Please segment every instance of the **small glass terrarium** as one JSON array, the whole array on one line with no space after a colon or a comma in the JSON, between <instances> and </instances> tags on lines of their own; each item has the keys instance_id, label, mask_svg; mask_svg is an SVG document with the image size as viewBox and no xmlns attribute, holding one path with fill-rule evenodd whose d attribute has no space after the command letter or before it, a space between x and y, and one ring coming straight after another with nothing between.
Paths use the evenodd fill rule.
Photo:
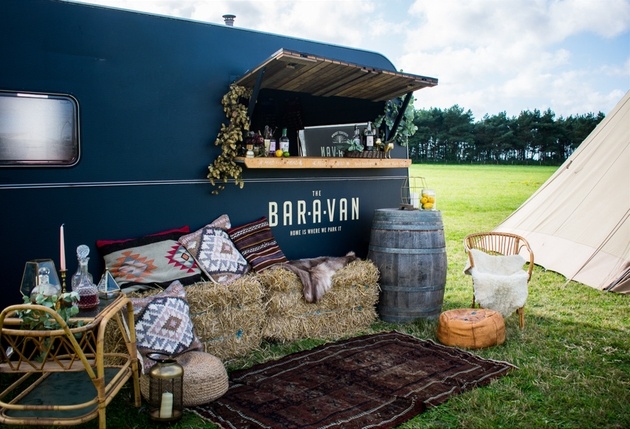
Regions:
<instances>
[{"instance_id":1,"label":"small glass terrarium","mask_svg":"<svg viewBox=\"0 0 630 429\"><path fill-rule=\"evenodd\" d=\"M420 209L425 210L436 210L436 194L434 190L429 188L424 177L410 177L405 179L401 191L401 209L406 210L416 210Z\"/></svg>"},{"instance_id":2,"label":"small glass terrarium","mask_svg":"<svg viewBox=\"0 0 630 429\"><path fill-rule=\"evenodd\" d=\"M104 273L99 282L98 286L99 298L104 299L111 299L116 297L120 292L120 288L108 269L106 268Z\"/></svg>"},{"instance_id":3,"label":"small glass terrarium","mask_svg":"<svg viewBox=\"0 0 630 429\"><path fill-rule=\"evenodd\" d=\"M26 262L20 287L20 291L23 296L32 296L44 290L52 295L56 293L58 296L61 290L61 286L53 260L49 259L34 259ZM47 284L49 286L42 286Z\"/></svg>"}]
</instances>

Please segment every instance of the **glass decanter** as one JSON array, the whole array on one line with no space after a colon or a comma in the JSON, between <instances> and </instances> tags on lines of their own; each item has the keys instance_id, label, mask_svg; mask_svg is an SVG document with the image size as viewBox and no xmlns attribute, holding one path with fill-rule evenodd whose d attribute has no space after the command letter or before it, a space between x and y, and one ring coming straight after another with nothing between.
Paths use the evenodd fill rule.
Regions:
<instances>
[{"instance_id":1,"label":"glass decanter","mask_svg":"<svg viewBox=\"0 0 630 429\"><path fill-rule=\"evenodd\" d=\"M79 266L76 273L73 275L71 284L72 286L72 290L78 293L79 297L79 301L78 305L80 309L91 309L97 307L99 303L98 289L96 285L94 284L92 275L88 272L89 252L89 247L85 245L81 245L77 247L77 258Z\"/></svg>"}]
</instances>

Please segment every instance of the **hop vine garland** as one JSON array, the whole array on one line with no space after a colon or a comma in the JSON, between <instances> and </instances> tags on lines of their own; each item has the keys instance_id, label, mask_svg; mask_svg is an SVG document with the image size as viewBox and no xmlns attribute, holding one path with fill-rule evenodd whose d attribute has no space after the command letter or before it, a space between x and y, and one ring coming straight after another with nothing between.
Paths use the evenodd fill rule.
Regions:
<instances>
[{"instance_id":1,"label":"hop vine garland","mask_svg":"<svg viewBox=\"0 0 630 429\"><path fill-rule=\"evenodd\" d=\"M244 185L242 178L242 167L236 163L235 159L238 155L239 148L243 140L243 135L244 131L248 131L250 126L250 120L247 114L247 107L242 101L251 98L251 90L244 87L232 84L228 92L222 98L222 102L224 112L229 121L227 125L223 123L215 141L215 146L221 146L222 152L208 167L209 171L207 177L215 188L212 193L216 195L225 188L225 183L234 178L234 183L242 189Z\"/></svg>"}]
</instances>

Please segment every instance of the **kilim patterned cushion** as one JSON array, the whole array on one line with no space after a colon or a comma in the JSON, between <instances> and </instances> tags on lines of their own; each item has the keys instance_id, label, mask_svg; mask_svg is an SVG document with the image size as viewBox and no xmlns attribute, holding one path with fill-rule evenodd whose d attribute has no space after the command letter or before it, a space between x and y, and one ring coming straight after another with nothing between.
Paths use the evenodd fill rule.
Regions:
<instances>
[{"instance_id":1,"label":"kilim patterned cushion","mask_svg":"<svg viewBox=\"0 0 630 429\"><path fill-rule=\"evenodd\" d=\"M187 350L202 350L203 346L195 335L194 328L189 312L189 306L184 288L180 282L175 281L168 288L158 294L142 298L130 298L134 308L136 339L137 348L142 362L142 369L146 372L155 362L145 357L148 352L161 352L172 356L176 356Z\"/></svg>"},{"instance_id":2,"label":"kilim patterned cushion","mask_svg":"<svg viewBox=\"0 0 630 429\"><path fill-rule=\"evenodd\" d=\"M175 280L179 280L184 284L191 284L203 279L203 274L193 257L177 239L189 231L188 227L167 231L134 239L120 240L98 240L96 244L103 257L106 266L118 284L122 288L134 285L156 285L165 287Z\"/></svg>"},{"instance_id":3,"label":"kilim patterned cushion","mask_svg":"<svg viewBox=\"0 0 630 429\"><path fill-rule=\"evenodd\" d=\"M248 263L236 248L225 230L230 227L229 218L224 214L220 218L200 229L192 233L183 236L179 238L179 242L183 244L186 248L196 260L198 264L208 277L215 282L225 284L230 283L239 278L250 270Z\"/></svg>"},{"instance_id":4,"label":"kilim patterned cushion","mask_svg":"<svg viewBox=\"0 0 630 429\"><path fill-rule=\"evenodd\" d=\"M287 259L275 240L266 217L263 217L255 221L236 227L229 229L228 233L234 244L241 253L250 264L255 272L259 272L272 266L282 263L287 262Z\"/></svg>"}]
</instances>

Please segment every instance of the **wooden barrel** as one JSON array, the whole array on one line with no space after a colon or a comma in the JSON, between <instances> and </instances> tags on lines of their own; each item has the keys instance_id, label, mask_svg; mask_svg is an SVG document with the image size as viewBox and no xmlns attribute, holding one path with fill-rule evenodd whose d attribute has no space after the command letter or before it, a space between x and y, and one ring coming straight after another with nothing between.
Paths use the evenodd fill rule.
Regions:
<instances>
[{"instance_id":1,"label":"wooden barrel","mask_svg":"<svg viewBox=\"0 0 630 429\"><path fill-rule=\"evenodd\" d=\"M372 260L380 271L379 285L381 289L378 310L381 319L387 322L407 322L419 318L436 319L441 312L445 288L447 264L446 249L442 219L439 211L387 209L377 209L374 215L369 246L368 259Z\"/></svg>"}]
</instances>

